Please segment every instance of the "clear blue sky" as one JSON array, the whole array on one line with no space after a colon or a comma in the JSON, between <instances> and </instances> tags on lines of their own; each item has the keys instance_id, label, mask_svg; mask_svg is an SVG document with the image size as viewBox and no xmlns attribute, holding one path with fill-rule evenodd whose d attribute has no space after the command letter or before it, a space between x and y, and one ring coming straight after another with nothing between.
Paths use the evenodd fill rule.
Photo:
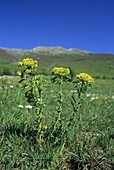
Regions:
<instances>
[{"instance_id":1,"label":"clear blue sky","mask_svg":"<svg viewBox=\"0 0 114 170\"><path fill-rule=\"evenodd\" d=\"M97 53L114 53L114 0L1 0L0 3L0 47L16 48L27 49L31 49L37 46L61 46L67 48L76 48L91 51Z\"/></svg>"}]
</instances>

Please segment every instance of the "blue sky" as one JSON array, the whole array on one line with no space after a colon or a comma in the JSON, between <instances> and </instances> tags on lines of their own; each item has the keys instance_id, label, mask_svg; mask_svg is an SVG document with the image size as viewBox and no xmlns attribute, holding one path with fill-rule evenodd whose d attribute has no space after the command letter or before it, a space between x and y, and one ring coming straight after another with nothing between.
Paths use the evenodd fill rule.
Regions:
<instances>
[{"instance_id":1,"label":"blue sky","mask_svg":"<svg viewBox=\"0 0 114 170\"><path fill-rule=\"evenodd\" d=\"M0 2L0 47L11 48L31 49L37 46L61 46L67 48L76 48L84 50L91 51L97 53L114 53L114 0L5 0Z\"/></svg>"}]
</instances>

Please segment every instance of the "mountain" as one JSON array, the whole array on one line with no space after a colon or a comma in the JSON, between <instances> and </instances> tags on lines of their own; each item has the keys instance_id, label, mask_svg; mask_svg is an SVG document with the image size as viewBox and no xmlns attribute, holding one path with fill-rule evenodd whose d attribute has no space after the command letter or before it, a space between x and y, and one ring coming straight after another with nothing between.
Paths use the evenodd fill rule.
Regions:
<instances>
[{"instance_id":1,"label":"mountain","mask_svg":"<svg viewBox=\"0 0 114 170\"><path fill-rule=\"evenodd\" d=\"M36 55L37 58L40 55L44 55L42 56L46 55L53 56L66 55L64 54L69 55L78 55L89 54L89 52L81 50L75 49L66 49L62 47L46 47L40 46L35 48L34 48L30 50L15 49L5 48L0 48L0 63L3 63L8 62L8 63L12 61L12 62L14 61L18 61L18 59L21 59L19 58L27 55L28 57L30 53L31 56L31 54Z\"/></svg>"},{"instance_id":2,"label":"mountain","mask_svg":"<svg viewBox=\"0 0 114 170\"><path fill-rule=\"evenodd\" d=\"M16 49L4 48L0 48L0 74L15 74L15 72L19 69L17 66L17 62L23 59L23 58L30 57L35 59L38 60L39 64L39 72L42 74L50 74L52 68L56 66L70 67L74 73L82 72L86 72L93 75L94 77L99 78L114 78L114 55L110 54L97 54L90 52L73 48L67 49L64 48L59 46L55 47L48 47L40 46L29 50Z\"/></svg>"},{"instance_id":3,"label":"mountain","mask_svg":"<svg viewBox=\"0 0 114 170\"><path fill-rule=\"evenodd\" d=\"M89 53L89 52L82 50L72 48L68 49L66 49L62 47L58 46L59 47L45 47L42 46L34 48L33 47L32 51L37 52L48 53L52 55L57 55L66 53L69 54L73 53L77 54L81 54L82 52L82 54Z\"/></svg>"},{"instance_id":4,"label":"mountain","mask_svg":"<svg viewBox=\"0 0 114 170\"><path fill-rule=\"evenodd\" d=\"M0 48L0 64L2 64L10 63L14 62L12 63L17 62L18 58L16 58L22 56L25 52L25 50L18 50L14 49Z\"/></svg>"}]
</instances>

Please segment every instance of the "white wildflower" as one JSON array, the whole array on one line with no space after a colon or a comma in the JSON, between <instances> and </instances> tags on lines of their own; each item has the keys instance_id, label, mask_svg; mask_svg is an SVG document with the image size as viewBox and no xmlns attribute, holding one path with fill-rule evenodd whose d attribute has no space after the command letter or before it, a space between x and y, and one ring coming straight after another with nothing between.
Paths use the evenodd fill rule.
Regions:
<instances>
[{"instance_id":1,"label":"white wildflower","mask_svg":"<svg viewBox=\"0 0 114 170\"><path fill-rule=\"evenodd\" d=\"M10 84L10 88L13 88L15 86L11 85Z\"/></svg>"},{"instance_id":2,"label":"white wildflower","mask_svg":"<svg viewBox=\"0 0 114 170\"><path fill-rule=\"evenodd\" d=\"M40 98L38 98L39 103L40 102Z\"/></svg>"},{"instance_id":3,"label":"white wildflower","mask_svg":"<svg viewBox=\"0 0 114 170\"><path fill-rule=\"evenodd\" d=\"M24 106L22 105L18 105L19 108L24 108Z\"/></svg>"},{"instance_id":4,"label":"white wildflower","mask_svg":"<svg viewBox=\"0 0 114 170\"><path fill-rule=\"evenodd\" d=\"M25 105L25 108L30 109L32 109L32 106L31 105L27 105L26 107Z\"/></svg>"},{"instance_id":5,"label":"white wildflower","mask_svg":"<svg viewBox=\"0 0 114 170\"><path fill-rule=\"evenodd\" d=\"M87 97L91 96L91 94L86 94Z\"/></svg>"},{"instance_id":6,"label":"white wildflower","mask_svg":"<svg viewBox=\"0 0 114 170\"><path fill-rule=\"evenodd\" d=\"M112 99L114 99L114 96L112 96Z\"/></svg>"},{"instance_id":7,"label":"white wildflower","mask_svg":"<svg viewBox=\"0 0 114 170\"><path fill-rule=\"evenodd\" d=\"M92 101L96 99L96 97L91 97L91 100L89 101Z\"/></svg>"},{"instance_id":8,"label":"white wildflower","mask_svg":"<svg viewBox=\"0 0 114 170\"><path fill-rule=\"evenodd\" d=\"M76 93L78 91L74 90L71 90L71 93Z\"/></svg>"}]
</instances>

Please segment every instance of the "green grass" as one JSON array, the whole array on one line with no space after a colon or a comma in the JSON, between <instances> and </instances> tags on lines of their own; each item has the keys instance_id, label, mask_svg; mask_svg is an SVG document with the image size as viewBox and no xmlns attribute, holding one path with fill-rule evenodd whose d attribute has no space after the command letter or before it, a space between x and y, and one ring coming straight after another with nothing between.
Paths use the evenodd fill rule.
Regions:
<instances>
[{"instance_id":1,"label":"green grass","mask_svg":"<svg viewBox=\"0 0 114 170\"><path fill-rule=\"evenodd\" d=\"M114 80L106 79L97 79L91 88L88 89L87 93L83 97L83 107L79 111L80 114L81 124L77 121L76 127L69 132L69 138L65 146L62 154L53 162L52 161L51 170L61 170L65 168L73 170L74 169L82 169L86 168L93 170L112 170L114 167L114 158L113 160L114 152L114 121L113 117L114 109L114 99L111 97L114 96ZM45 161L43 155L39 150L38 144L36 138L36 126L34 121L36 116L34 108L30 109L23 108L19 108L19 104L24 106L28 105L24 97L23 91L18 85L18 79L1 79L0 82L0 120L0 169L5 170L9 170L13 169L20 170L32 170L41 169L41 162L45 163L54 153L53 149L48 150L45 156ZM56 100L57 98L58 84L51 84L50 78L45 78L47 79L47 83L43 90L43 100L44 104L43 113L43 118L44 124L49 126L52 120L57 113L55 109L57 106ZM63 105L63 114L66 118L72 112L72 108L70 100L71 98L73 88L71 82L64 84L63 92L64 96Z\"/></svg>"},{"instance_id":2,"label":"green grass","mask_svg":"<svg viewBox=\"0 0 114 170\"><path fill-rule=\"evenodd\" d=\"M16 66L18 65L12 64L8 63L10 64L0 64L0 73L1 77L3 75L16 75L16 72L20 69Z\"/></svg>"}]
</instances>

